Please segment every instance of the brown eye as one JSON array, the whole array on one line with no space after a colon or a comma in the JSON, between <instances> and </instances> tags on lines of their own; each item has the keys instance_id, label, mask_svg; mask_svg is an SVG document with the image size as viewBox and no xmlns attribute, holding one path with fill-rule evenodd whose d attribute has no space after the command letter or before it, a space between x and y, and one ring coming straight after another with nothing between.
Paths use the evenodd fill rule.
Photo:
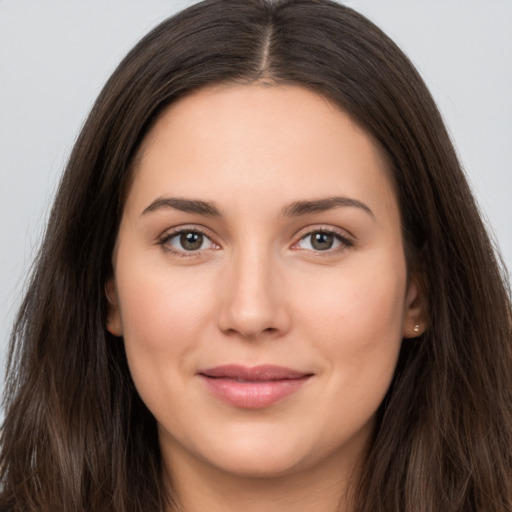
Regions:
<instances>
[{"instance_id":1,"label":"brown eye","mask_svg":"<svg viewBox=\"0 0 512 512\"><path fill-rule=\"evenodd\" d=\"M180 241L181 247L187 251L194 251L200 249L203 244L204 238L204 234L197 232L183 232L180 236Z\"/></svg>"},{"instance_id":2,"label":"brown eye","mask_svg":"<svg viewBox=\"0 0 512 512\"><path fill-rule=\"evenodd\" d=\"M208 249L213 249L218 248L208 236L197 230L189 229L180 230L166 236L161 240L160 244L172 252L183 255Z\"/></svg>"},{"instance_id":3,"label":"brown eye","mask_svg":"<svg viewBox=\"0 0 512 512\"><path fill-rule=\"evenodd\" d=\"M321 250L319 251L327 250L332 248L335 240L333 234L321 232L311 234L311 246L316 250Z\"/></svg>"},{"instance_id":4,"label":"brown eye","mask_svg":"<svg viewBox=\"0 0 512 512\"><path fill-rule=\"evenodd\" d=\"M313 231L302 237L296 245L296 248L302 249L315 252L334 252L339 249L350 247L353 245L351 241L339 234L335 232L320 230L316 231Z\"/></svg>"}]
</instances>

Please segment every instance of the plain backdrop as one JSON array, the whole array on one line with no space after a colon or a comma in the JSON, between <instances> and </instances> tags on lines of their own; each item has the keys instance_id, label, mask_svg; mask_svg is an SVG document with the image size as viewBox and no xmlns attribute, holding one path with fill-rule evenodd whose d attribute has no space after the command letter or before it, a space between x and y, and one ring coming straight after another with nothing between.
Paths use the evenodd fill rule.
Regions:
<instances>
[{"instance_id":1,"label":"plain backdrop","mask_svg":"<svg viewBox=\"0 0 512 512\"><path fill-rule=\"evenodd\" d=\"M0 0L0 358L4 358L11 324L20 301L31 263L36 253L55 189L73 143L87 114L102 86L119 61L141 36L169 15L195 2L189 0ZM425 79L440 107L480 205L500 247L508 268L512 269L512 67L512 0L352 0L345 3L366 15L387 32L409 56ZM0 392L2 388L3 368L0 372Z\"/></svg>"}]
</instances>

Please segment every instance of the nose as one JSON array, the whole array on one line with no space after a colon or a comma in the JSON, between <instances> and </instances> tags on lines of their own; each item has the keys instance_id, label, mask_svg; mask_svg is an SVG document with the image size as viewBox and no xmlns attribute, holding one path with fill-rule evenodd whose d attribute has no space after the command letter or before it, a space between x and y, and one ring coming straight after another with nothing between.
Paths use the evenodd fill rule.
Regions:
<instances>
[{"instance_id":1,"label":"nose","mask_svg":"<svg viewBox=\"0 0 512 512\"><path fill-rule=\"evenodd\" d=\"M237 335L245 339L254 340L280 337L289 330L291 321L290 313L287 303L285 280L279 268L279 263L272 258L270 251L247 249L235 255L230 262L222 283L220 294L222 298L218 318L219 329L229 335Z\"/></svg>"}]
</instances>

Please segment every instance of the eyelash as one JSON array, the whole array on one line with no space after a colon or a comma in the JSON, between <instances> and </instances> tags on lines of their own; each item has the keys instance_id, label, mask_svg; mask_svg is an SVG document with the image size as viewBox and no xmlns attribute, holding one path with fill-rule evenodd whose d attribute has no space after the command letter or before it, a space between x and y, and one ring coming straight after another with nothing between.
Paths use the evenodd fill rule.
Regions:
<instances>
[{"instance_id":1,"label":"eyelash","mask_svg":"<svg viewBox=\"0 0 512 512\"><path fill-rule=\"evenodd\" d=\"M318 228L305 232L292 247L296 247L300 243L310 237L317 234L324 235L331 235L339 244L337 247L325 249L326 250L302 249L303 250L310 251L316 257L321 257L336 254L354 246L354 243L338 231L333 229L322 228Z\"/></svg>"},{"instance_id":2,"label":"eyelash","mask_svg":"<svg viewBox=\"0 0 512 512\"><path fill-rule=\"evenodd\" d=\"M351 247L355 244L346 237L342 235L336 230L323 228L318 228L302 234L298 241L293 244L292 248L296 247L299 243L316 234L327 235L332 235L339 244L339 246L334 248L329 248L325 250L303 249L298 249L312 252L316 256L320 257L339 253ZM164 235L158 242L164 251L169 252L180 257L194 257L201 253L204 249L192 250L178 250L172 247L169 243L172 239L185 234L200 234L213 245L219 247L205 232L195 227L193 228L180 228Z\"/></svg>"},{"instance_id":3,"label":"eyelash","mask_svg":"<svg viewBox=\"0 0 512 512\"><path fill-rule=\"evenodd\" d=\"M164 251L169 252L179 257L192 257L197 256L198 253L202 252L202 250L178 250L172 247L169 243L172 239L182 235L191 233L203 235L204 239L209 240L212 244L216 245L206 233L200 229L195 227L193 228L180 228L175 230L171 232L166 233L158 242Z\"/></svg>"}]
</instances>

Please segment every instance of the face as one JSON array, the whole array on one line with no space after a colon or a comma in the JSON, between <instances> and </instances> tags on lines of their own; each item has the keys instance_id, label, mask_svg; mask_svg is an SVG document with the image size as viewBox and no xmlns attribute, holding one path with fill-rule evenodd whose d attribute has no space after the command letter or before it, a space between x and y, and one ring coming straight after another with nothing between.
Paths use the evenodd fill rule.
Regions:
<instances>
[{"instance_id":1,"label":"face","mask_svg":"<svg viewBox=\"0 0 512 512\"><path fill-rule=\"evenodd\" d=\"M108 284L110 298L109 331L124 338L129 367L138 392L157 421L162 452L167 465L177 469L187 461L241 476L284 475L326 465L352 466L360 460L371 435L375 414L390 384L403 337L412 337L421 312L415 278L407 279L398 205L386 165L375 144L348 116L324 98L300 87L251 85L205 89L184 98L165 111L143 143L133 183L127 198L113 258L114 277Z\"/></svg>"}]
</instances>

